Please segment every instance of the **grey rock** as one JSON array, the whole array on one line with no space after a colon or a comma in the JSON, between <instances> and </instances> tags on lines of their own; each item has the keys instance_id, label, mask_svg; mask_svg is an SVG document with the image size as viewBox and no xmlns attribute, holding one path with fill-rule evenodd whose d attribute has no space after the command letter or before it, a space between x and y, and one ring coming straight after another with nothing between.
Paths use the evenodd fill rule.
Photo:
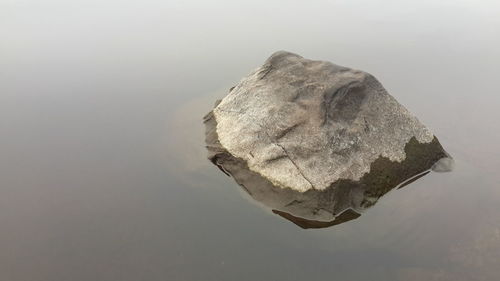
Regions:
<instances>
[{"instance_id":1,"label":"grey rock","mask_svg":"<svg viewBox=\"0 0 500 281\"><path fill-rule=\"evenodd\" d=\"M439 159L448 156L432 133L390 95L373 76L365 72L336 65L329 62L309 60L292 53L281 51L272 55L265 63L239 82L205 119L213 121L216 144L210 144L212 161L217 154L223 154L243 162L250 172L255 173L276 187L300 192L334 190L337 183L342 181L359 182L370 173L376 160L383 159L391 163L402 163L408 157L405 149L412 139L417 150L419 145L431 144L433 154L426 153L427 161L425 165L414 169L420 173L430 168Z\"/></svg>"},{"instance_id":2,"label":"grey rock","mask_svg":"<svg viewBox=\"0 0 500 281\"><path fill-rule=\"evenodd\" d=\"M432 168L431 166L432 171L441 173L442 172L449 172L453 170L455 165L453 158L449 157L443 157L445 158L441 158L440 160L433 164Z\"/></svg>"},{"instance_id":3,"label":"grey rock","mask_svg":"<svg viewBox=\"0 0 500 281\"><path fill-rule=\"evenodd\" d=\"M303 192L289 188L284 188L277 186L257 172L250 170L245 160L233 156L221 145L217 131L217 124L214 114L211 112L205 116L204 121L206 128L206 146L209 153L209 159L225 173L231 176L253 199L282 217L289 220L303 228L321 228L333 226L359 217L364 210L372 206L385 194L392 189L406 186L421 177L429 173L429 169L439 162L442 170L451 170L446 165L453 162L441 160L450 160L435 137L430 143L421 144L413 137L405 146L406 158L400 162L391 161L387 158L380 157L371 164L371 172L364 175L359 181L347 180L338 180L329 187L323 190L311 189Z\"/></svg>"}]
</instances>

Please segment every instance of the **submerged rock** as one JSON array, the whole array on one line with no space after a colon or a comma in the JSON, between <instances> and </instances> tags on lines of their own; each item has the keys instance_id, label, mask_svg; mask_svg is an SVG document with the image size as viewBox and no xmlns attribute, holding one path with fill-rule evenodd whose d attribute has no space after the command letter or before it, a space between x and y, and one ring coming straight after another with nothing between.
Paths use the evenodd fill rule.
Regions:
<instances>
[{"instance_id":1,"label":"submerged rock","mask_svg":"<svg viewBox=\"0 0 500 281\"><path fill-rule=\"evenodd\" d=\"M378 198L393 188L422 175L434 166L438 171L447 171L453 162L433 134L390 95L374 77L368 73L336 65L328 62L307 60L295 54L281 51L274 54L259 68L243 79L215 107L204 119L206 127L206 141L210 160L237 181L254 199L274 209L276 213L303 227L322 227L339 223L339 216L343 214L341 221L357 217L351 213L346 216L345 210L361 210L374 204Z\"/></svg>"}]
</instances>

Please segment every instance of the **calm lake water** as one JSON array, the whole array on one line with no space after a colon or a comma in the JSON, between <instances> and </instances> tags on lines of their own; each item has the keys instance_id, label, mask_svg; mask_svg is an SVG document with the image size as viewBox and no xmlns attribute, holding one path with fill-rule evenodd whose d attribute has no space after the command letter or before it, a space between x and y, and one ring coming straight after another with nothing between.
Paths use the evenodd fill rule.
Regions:
<instances>
[{"instance_id":1,"label":"calm lake water","mask_svg":"<svg viewBox=\"0 0 500 281\"><path fill-rule=\"evenodd\" d=\"M497 1L387 1L167 1L23 1L0 0L0 279L8 281L101 280L465 280L500 280L500 151L499 75L500 55L500 6ZM403 189L392 191L356 220L324 229L303 230L252 201L231 178L225 176L205 158L203 116L239 79L261 64L272 52L282 49L295 52L307 58L325 60L373 73L393 95L437 135L445 149L454 157L457 166L452 173L431 173Z\"/></svg>"}]
</instances>

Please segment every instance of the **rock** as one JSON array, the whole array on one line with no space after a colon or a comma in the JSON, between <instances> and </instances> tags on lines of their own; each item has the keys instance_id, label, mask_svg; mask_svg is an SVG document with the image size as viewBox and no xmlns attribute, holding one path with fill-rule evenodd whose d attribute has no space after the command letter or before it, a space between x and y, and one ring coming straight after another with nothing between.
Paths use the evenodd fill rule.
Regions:
<instances>
[{"instance_id":1,"label":"rock","mask_svg":"<svg viewBox=\"0 0 500 281\"><path fill-rule=\"evenodd\" d=\"M432 165L432 171L437 172L449 172L453 170L455 163L454 165L454 160L450 157L441 158L441 159Z\"/></svg>"},{"instance_id":2,"label":"rock","mask_svg":"<svg viewBox=\"0 0 500 281\"><path fill-rule=\"evenodd\" d=\"M340 179L357 180L370 171L370 166L376 159L383 157L399 163L405 159L405 146L413 137L421 144L433 142L434 138L433 134L390 95L373 76L365 72L336 65L329 62L308 60L288 52L281 51L273 54L262 66L240 81L230 92L212 111L217 123L217 132L221 146L232 155L245 161L250 169L258 173L278 186L304 192L311 189L324 190Z\"/></svg>"},{"instance_id":3,"label":"rock","mask_svg":"<svg viewBox=\"0 0 500 281\"><path fill-rule=\"evenodd\" d=\"M310 189L304 192L277 186L257 172L251 170L243 159L232 156L221 144L217 132L217 124L212 111L205 118L207 149L209 153L209 159L225 173L232 176L239 185L255 200L282 217L289 220L303 228L321 228L333 226L357 218L366 209L374 205L384 194L395 188L401 188L429 173L429 169L436 163L440 162L443 169L451 170L451 167L445 168L448 161L439 161L448 158L436 138L429 143L421 144L413 137L405 147L406 159L400 162L394 162L381 156L371 164L371 172L364 175L359 181L347 180L338 180L328 188L323 190Z\"/></svg>"},{"instance_id":4,"label":"rock","mask_svg":"<svg viewBox=\"0 0 500 281\"><path fill-rule=\"evenodd\" d=\"M329 62L308 60L288 52L281 51L272 55L262 66L240 81L204 118L209 159L227 174L232 176L254 199L273 209L275 213L292 221L302 227L324 227L357 217L351 213L340 216L348 210L361 211L371 206L384 194L393 188L407 184L426 173L432 168L438 171L451 170L453 161L432 133L391 96L373 76L365 72L336 65Z\"/></svg>"}]
</instances>

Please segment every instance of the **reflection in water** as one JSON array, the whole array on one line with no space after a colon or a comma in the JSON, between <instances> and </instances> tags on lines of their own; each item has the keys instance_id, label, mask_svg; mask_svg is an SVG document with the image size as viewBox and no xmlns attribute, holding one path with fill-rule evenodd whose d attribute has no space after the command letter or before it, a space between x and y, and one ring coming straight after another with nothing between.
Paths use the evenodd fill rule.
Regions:
<instances>
[{"instance_id":1,"label":"reflection in water","mask_svg":"<svg viewBox=\"0 0 500 281\"><path fill-rule=\"evenodd\" d=\"M370 173L365 174L359 181L345 180L339 180L324 190L310 190L303 192L276 186L256 172L250 170L244 160L234 157L221 146L216 131L216 122L211 111L204 119L206 134L206 145L208 152L208 158L226 174L233 177L236 182L255 200L272 209L272 212L286 219L303 228L322 228L329 227L358 218L364 210L372 206L386 193L395 188L399 189L426 175L432 170L438 172L452 171L453 165L453 160L444 150L436 137L432 142L421 144L413 137L405 146L406 159L401 162L393 162L386 158L380 157L370 165Z\"/></svg>"}]
</instances>

